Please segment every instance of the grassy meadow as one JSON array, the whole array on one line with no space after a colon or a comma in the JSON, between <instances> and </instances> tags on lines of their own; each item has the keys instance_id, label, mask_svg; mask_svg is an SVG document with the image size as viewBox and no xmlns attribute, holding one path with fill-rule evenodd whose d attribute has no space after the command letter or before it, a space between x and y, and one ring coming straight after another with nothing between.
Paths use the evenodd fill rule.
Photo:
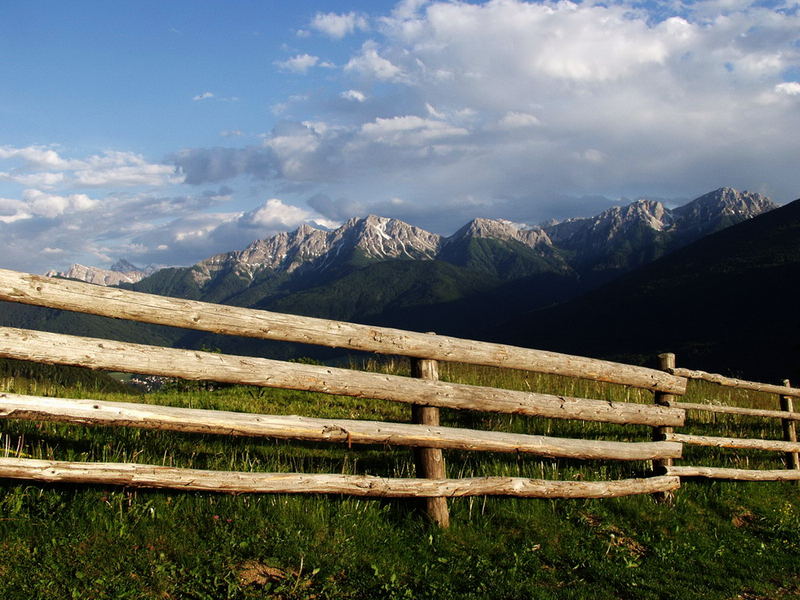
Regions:
<instances>
[{"instance_id":1,"label":"grassy meadow","mask_svg":"<svg viewBox=\"0 0 800 600\"><path fill-rule=\"evenodd\" d=\"M7 480L0 482L0 598L54 598L391 598L692 599L749 600L800 597L800 487L790 483L685 482L672 505L655 503L649 496L602 500L541 500L479 497L450 500L452 527L444 532L427 522L413 501L301 495L240 495L135 490L100 486L47 485ZM311 443L0 420L0 455L82 461L124 461L223 470L352 473L405 477L415 474L410 449ZM242 386L221 387L175 382L146 395L87 371L0 361L0 391L254 412L408 422L409 405ZM541 459L531 456L445 451L449 476L509 475L551 479L615 479L649 474L650 464ZM652 394L619 386L505 370L443 363L441 378L466 383L632 402L652 402ZM524 433L617 440L649 440L651 428L442 410L443 424ZM781 439L779 421L692 412L686 433ZM781 469L781 453L686 447L682 464ZM686 400L777 409L777 397L722 389L710 384L692 383ZM406 361L362 365L407 375Z\"/></svg>"}]
</instances>

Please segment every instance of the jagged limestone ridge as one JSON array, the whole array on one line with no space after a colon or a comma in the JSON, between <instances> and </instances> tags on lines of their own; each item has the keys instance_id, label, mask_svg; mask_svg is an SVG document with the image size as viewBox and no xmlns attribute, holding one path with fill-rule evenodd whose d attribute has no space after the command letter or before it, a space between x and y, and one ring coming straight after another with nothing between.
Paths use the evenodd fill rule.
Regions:
<instances>
[{"instance_id":1,"label":"jagged limestone ridge","mask_svg":"<svg viewBox=\"0 0 800 600\"><path fill-rule=\"evenodd\" d=\"M576 252L584 257L598 256L617 242L640 231L699 236L729 224L754 217L777 206L762 194L737 191L726 187L708 193L681 207L669 209L660 201L641 199L625 206L612 207L593 217L572 219L539 227L531 227L500 219L476 218L447 238L398 220L372 215L361 218L352 218L334 231L321 230L306 224L293 231L255 241L242 250L218 254L191 266L192 278L201 286L221 272L230 272L246 281L265 271L290 274L301 268L325 269L357 249L366 258L378 260L397 258L415 260L431 260L439 257L444 248L467 238L506 240L514 240L544 255L552 256L562 250ZM137 282L154 271L151 267L141 270L122 259L109 270L75 264L66 272L50 274L106 285Z\"/></svg>"}]
</instances>

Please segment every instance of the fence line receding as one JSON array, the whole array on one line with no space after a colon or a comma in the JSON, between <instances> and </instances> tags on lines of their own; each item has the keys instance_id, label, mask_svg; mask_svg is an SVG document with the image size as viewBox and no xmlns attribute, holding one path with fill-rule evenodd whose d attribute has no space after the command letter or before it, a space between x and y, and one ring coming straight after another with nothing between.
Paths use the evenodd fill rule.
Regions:
<instances>
[{"instance_id":1,"label":"fence line receding","mask_svg":"<svg viewBox=\"0 0 800 600\"><path fill-rule=\"evenodd\" d=\"M405 356L416 360L414 378L266 359L160 347L5 327L0 328L0 357L188 379L301 390L407 403L414 407L414 424L275 416L97 401L0 394L0 418L121 426L352 444L389 444L415 447L418 478L400 479L355 475L217 472L124 463L80 463L19 458L0 458L0 477L67 482L239 492L326 493L373 496L429 498L428 514L443 526L449 519L443 498L467 495L506 495L524 497L607 497L634 494L664 494L679 487L679 477L665 474L612 481L554 481L515 477L447 478L442 449L519 453L558 458L631 461L669 461L682 455L680 441L637 442L571 439L438 426L438 407L665 428L683 425L685 409L660 405L609 401L441 382L435 374L436 361L441 360L546 373L620 384L674 397L684 393L687 379L661 370L512 346L171 298L0 269L0 300L216 333Z\"/></svg>"},{"instance_id":2,"label":"fence line receding","mask_svg":"<svg viewBox=\"0 0 800 600\"><path fill-rule=\"evenodd\" d=\"M781 410L685 402L673 400L667 405L686 410L689 415L698 412L769 419L781 419L783 440L697 435L670 432L660 439L687 445L733 449L758 450L784 454L785 469L749 469L696 465L669 466L662 472L683 477L694 477L748 481L800 481L800 444L797 440L796 421L800 420L800 413L794 412L792 399L800 397L800 388L792 388L788 379L781 385L750 381L702 371L675 367L675 355L669 354L671 362L666 371L689 379L702 381L733 389L777 395ZM687 425L692 425L692 419L687 418Z\"/></svg>"},{"instance_id":3,"label":"fence line receding","mask_svg":"<svg viewBox=\"0 0 800 600\"><path fill-rule=\"evenodd\" d=\"M0 300L213 333L308 344L412 358L412 377L408 377L267 359L161 347L0 326L0 357L160 376L316 392L412 404L413 424L258 414L82 399L47 398L0 392L0 418L334 443L399 445L414 448L417 478L403 479L358 475L211 471L129 463L77 462L8 457L0 459L0 477L56 482L86 483L242 493L325 493L380 497L426 498L428 514L442 526L449 522L445 498L475 495L576 498L648 494L667 499L685 477L762 481L800 481L800 448L794 426L800 415L793 411L792 399L800 396L799 388L742 380L696 370L676 368L674 354L661 355L658 369L506 345L172 298L0 269ZM611 481L558 481L511 477L447 478L442 450L498 452L579 460L653 461L653 476ZM580 378L654 391L654 404L630 403L452 383L438 381L437 362L441 360ZM652 442L589 440L439 426L439 408L653 427ZM782 420L783 440L697 435L675 431L686 425L686 414L699 412ZM682 456L683 445L782 452L788 469L756 469L674 464ZM738 389L779 395L780 410L680 401L690 378Z\"/></svg>"},{"instance_id":4,"label":"fence line receding","mask_svg":"<svg viewBox=\"0 0 800 600\"><path fill-rule=\"evenodd\" d=\"M221 334L309 344L352 350L497 367L504 367L590 379L682 395L686 388L686 379L659 370L583 357L492 343L372 326L166 297L22 273L0 269L0 300L29 304L102 316L184 328Z\"/></svg>"}]
</instances>

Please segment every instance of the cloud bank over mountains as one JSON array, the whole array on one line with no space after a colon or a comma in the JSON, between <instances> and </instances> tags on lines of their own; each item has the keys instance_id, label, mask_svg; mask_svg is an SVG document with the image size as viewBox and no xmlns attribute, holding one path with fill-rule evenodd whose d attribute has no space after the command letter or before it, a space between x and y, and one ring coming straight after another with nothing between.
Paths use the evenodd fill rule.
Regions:
<instances>
[{"instance_id":1,"label":"cloud bank over mountains","mask_svg":"<svg viewBox=\"0 0 800 600\"><path fill-rule=\"evenodd\" d=\"M307 100L294 112L318 110L324 102L331 103L325 122L301 120L279 124L258 145L241 148L196 148L176 155L176 161L191 183L221 182L243 173L256 179L320 186L319 192L356 202L384 206L390 197L400 197L416 210L428 205L433 213L448 198L460 198L468 204L511 205L515 216L548 217L534 207L538 196L560 194L620 194L655 193L685 195L722 183L753 187L789 199L796 192L798 177L790 175L800 146L783 128L800 124L800 97L792 92L800 83L783 79L800 75L797 8L751 6L742 2L726 4L730 9L713 11L723 4L701 3L677 7L674 15L664 18L629 4L528 3L508 0L482 4L405 2L388 15L374 19L372 33L341 68L343 108L332 99ZM336 37L341 38L354 30L342 27Z\"/></svg>"},{"instance_id":2,"label":"cloud bank over mountains","mask_svg":"<svg viewBox=\"0 0 800 600\"><path fill-rule=\"evenodd\" d=\"M310 220L331 226L349 217L371 213L399 218L443 234L474 216L501 217L527 223L597 212L608 199L645 194L687 198L724 185L766 193L781 203L800 196L800 137L800 10L795 2L530 2L503 0L475 3L407 0L378 15L354 11L322 12L297 25L288 51L263 67L295 85L266 134L238 132L220 145L183 148L179 141L169 156L145 157L120 149L81 156L53 146L0 146L0 181L8 184L0 195L0 229L9 244L6 265L42 271L60 255L67 264L83 253L107 262L121 256L140 263L184 264ZM38 243L51 250L46 262L32 252ZM204 91L193 100L214 96Z\"/></svg>"}]
</instances>

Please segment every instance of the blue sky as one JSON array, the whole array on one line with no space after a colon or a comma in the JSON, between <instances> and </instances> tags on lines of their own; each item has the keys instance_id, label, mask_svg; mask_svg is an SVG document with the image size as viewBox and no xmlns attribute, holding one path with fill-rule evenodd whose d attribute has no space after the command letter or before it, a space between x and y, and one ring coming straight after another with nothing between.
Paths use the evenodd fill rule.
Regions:
<instances>
[{"instance_id":1,"label":"blue sky","mask_svg":"<svg viewBox=\"0 0 800 600\"><path fill-rule=\"evenodd\" d=\"M723 185L765 193L780 203L800 197L800 12L797 2L700 1L696 2L459 2L412 0L400 2L46 1L0 3L0 267L39 272L76 262L105 266L122 257L138 264L186 264L308 222L334 226L350 217L372 213L398 218L446 235L473 217L494 217L534 224L548 219L591 215L610 205L642 196L687 200Z\"/></svg>"}]
</instances>

